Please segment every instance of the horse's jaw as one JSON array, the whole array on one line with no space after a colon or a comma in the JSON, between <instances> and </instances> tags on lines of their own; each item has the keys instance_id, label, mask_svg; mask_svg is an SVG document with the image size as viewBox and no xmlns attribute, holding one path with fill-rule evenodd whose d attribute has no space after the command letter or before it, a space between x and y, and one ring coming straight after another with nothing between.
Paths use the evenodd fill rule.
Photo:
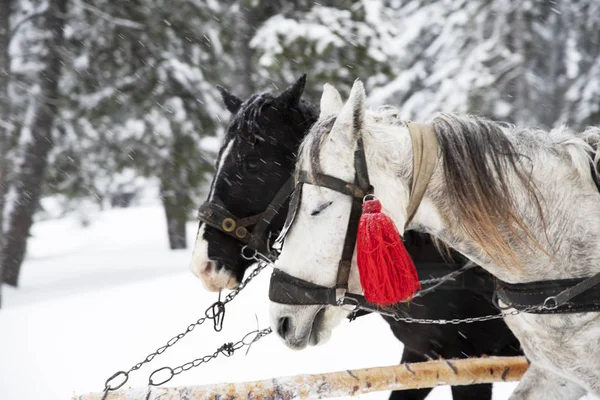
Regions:
<instances>
[{"instance_id":1,"label":"horse's jaw","mask_svg":"<svg viewBox=\"0 0 600 400\"><path fill-rule=\"evenodd\" d=\"M329 339L334 328L348 315L347 311L339 307L325 306L303 306L287 305L271 302L271 323L272 329L276 332L278 337L290 348L294 350L301 350L311 346L316 346L326 343ZM288 318L284 329L282 327L282 318Z\"/></svg>"}]
</instances>

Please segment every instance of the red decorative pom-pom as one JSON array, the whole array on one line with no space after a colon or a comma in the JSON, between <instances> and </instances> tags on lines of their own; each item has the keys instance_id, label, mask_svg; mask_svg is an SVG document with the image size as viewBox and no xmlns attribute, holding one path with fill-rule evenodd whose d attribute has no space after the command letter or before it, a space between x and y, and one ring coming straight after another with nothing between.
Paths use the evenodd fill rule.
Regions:
<instances>
[{"instance_id":1,"label":"red decorative pom-pom","mask_svg":"<svg viewBox=\"0 0 600 400\"><path fill-rule=\"evenodd\" d=\"M388 216L381 212L381 203L376 200L368 200L363 203L363 211L359 223L357 238L357 259L361 284L366 299L373 304L388 305L410 299L421 287L415 266L404 245L401 237L394 223Z\"/></svg>"}]
</instances>

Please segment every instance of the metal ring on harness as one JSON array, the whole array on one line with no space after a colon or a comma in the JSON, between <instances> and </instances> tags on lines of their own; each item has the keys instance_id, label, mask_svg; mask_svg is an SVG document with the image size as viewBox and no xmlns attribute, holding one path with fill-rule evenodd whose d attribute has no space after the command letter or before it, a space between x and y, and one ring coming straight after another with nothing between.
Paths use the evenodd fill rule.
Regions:
<instances>
[{"instance_id":1,"label":"metal ring on harness","mask_svg":"<svg viewBox=\"0 0 600 400\"><path fill-rule=\"evenodd\" d=\"M246 245L242 247L241 252L241 257L247 260L253 260L257 258L258 252L256 249L251 249ZM247 250L254 252L249 255L247 254Z\"/></svg>"},{"instance_id":2,"label":"metal ring on harness","mask_svg":"<svg viewBox=\"0 0 600 400\"><path fill-rule=\"evenodd\" d=\"M375 200L376 198L374 194L368 194L364 196L362 201L363 203L370 200Z\"/></svg>"},{"instance_id":3,"label":"metal ring on harness","mask_svg":"<svg viewBox=\"0 0 600 400\"><path fill-rule=\"evenodd\" d=\"M550 296L545 299L543 304L544 308L552 310L552 309L556 309L558 306L557 300L556 296Z\"/></svg>"}]
</instances>

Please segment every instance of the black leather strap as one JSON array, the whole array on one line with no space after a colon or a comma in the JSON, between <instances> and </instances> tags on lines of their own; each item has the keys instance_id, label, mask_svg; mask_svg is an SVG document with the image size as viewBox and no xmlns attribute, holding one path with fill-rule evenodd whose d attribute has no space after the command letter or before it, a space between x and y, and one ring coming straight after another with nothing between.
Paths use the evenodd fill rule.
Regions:
<instances>
[{"instance_id":1,"label":"black leather strap","mask_svg":"<svg viewBox=\"0 0 600 400\"><path fill-rule=\"evenodd\" d=\"M354 156L355 176L356 182L359 188L361 188L367 194L373 194L373 188L370 183L366 159L362 137L358 137Z\"/></svg>"},{"instance_id":2,"label":"black leather strap","mask_svg":"<svg viewBox=\"0 0 600 400\"><path fill-rule=\"evenodd\" d=\"M496 291L496 298L509 307L519 310L525 310L533 306L541 305L556 306L555 308L531 311L529 312L541 314L576 313L581 312L600 311L600 273L592 277L531 282L516 284L512 284L497 280ZM576 290L577 286L586 290L580 291Z\"/></svg>"},{"instance_id":3,"label":"black leather strap","mask_svg":"<svg viewBox=\"0 0 600 400\"><path fill-rule=\"evenodd\" d=\"M356 244L359 221L362 213L362 199L354 198L353 197L350 215L348 221L345 239L341 256L338 266L338 271L336 281L336 288L348 290L348 283L352 260L353 255Z\"/></svg>"},{"instance_id":4,"label":"black leather strap","mask_svg":"<svg viewBox=\"0 0 600 400\"><path fill-rule=\"evenodd\" d=\"M286 202L293 190L294 186L294 182L293 177L290 177L280 189L267 208L260 216L253 229L248 244L249 248L263 253L267 252L268 248L267 243L268 239L267 235L267 231L272 222Z\"/></svg>"},{"instance_id":5,"label":"black leather strap","mask_svg":"<svg viewBox=\"0 0 600 400\"><path fill-rule=\"evenodd\" d=\"M310 175L306 170L301 170L298 175L298 182L311 184L317 186L324 187L352 197L361 199L368 194L368 191L362 189L357 185L326 174L318 174Z\"/></svg>"},{"instance_id":6,"label":"black leather strap","mask_svg":"<svg viewBox=\"0 0 600 400\"><path fill-rule=\"evenodd\" d=\"M239 240L245 244L247 244L249 240L249 234L248 227L254 225L259 219L261 215L256 215L240 219L231 213L223 206L217 202L213 201L202 204L199 209L198 215L198 219L206 224L227 234Z\"/></svg>"},{"instance_id":7,"label":"black leather strap","mask_svg":"<svg viewBox=\"0 0 600 400\"><path fill-rule=\"evenodd\" d=\"M264 253L268 253L268 241L267 232L273 220L284 205L293 190L293 179L291 176L277 193L265 211L259 214L243 218L238 218L226 209L218 198L213 199L213 201L202 204L199 209L198 216L199 220L216 229L236 239L245 244L251 249Z\"/></svg>"},{"instance_id":8,"label":"black leather strap","mask_svg":"<svg viewBox=\"0 0 600 400\"><path fill-rule=\"evenodd\" d=\"M336 305L336 292L335 288L329 288L300 279L290 275L274 267L269 286L269 299L274 302L283 304L300 305Z\"/></svg>"}]
</instances>

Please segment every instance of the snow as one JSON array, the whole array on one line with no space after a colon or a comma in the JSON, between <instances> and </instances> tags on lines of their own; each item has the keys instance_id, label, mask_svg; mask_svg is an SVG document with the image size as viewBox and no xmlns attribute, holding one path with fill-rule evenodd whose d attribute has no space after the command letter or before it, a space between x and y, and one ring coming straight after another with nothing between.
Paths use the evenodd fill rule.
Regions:
<instances>
[{"instance_id":1,"label":"snow","mask_svg":"<svg viewBox=\"0 0 600 400\"><path fill-rule=\"evenodd\" d=\"M216 294L207 292L188 269L192 250L168 251L163 211L158 205L109 210L95 214L90 225L83 227L76 216L38 222L34 227L19 289L3 288L3 307L0 311L0 377L0 399L25 399L66 400L73 395L102 390L105 380L116 371L129 368L201 317L208 306L216 300ZM299 352L288 349L273 333L254 344L248 354L240 353L229 358L221 357L175 377L167 386L235 382L293 375L397 364L401 358L402 344L395 340L386 323L379 316L371 315L339 327L327 344ZM216 334L209 322L195 330L152 362L132 374L127 386L144 387L149 373L163 366L176 366L212 352L224 342L236 341L258 326L263 329L269 325L267 292L269 273L266 269L227 308L223 331ZM515 385L511 383L499 385L494 400L505 399ZM429 399L450 399L449 387L434 389ZM387 399L387 392L359 396L364 399ZM195 238L196 223L189 223L188 228L190 246Z\"/></svg>"}]
</instances>

